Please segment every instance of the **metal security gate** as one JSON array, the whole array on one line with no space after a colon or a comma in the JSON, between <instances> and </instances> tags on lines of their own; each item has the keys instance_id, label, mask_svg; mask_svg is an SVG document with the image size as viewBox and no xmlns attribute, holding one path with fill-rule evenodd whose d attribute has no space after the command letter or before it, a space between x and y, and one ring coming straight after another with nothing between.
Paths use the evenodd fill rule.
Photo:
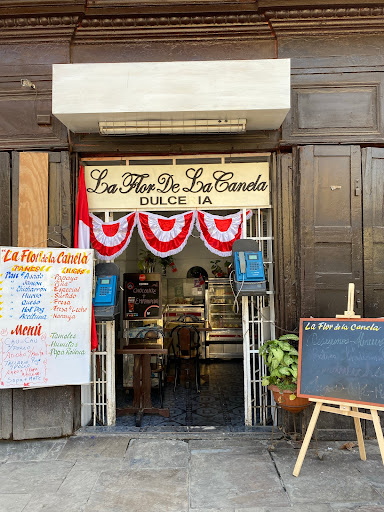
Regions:
<instances>
[{"instance_id":1,"label":"metal security gate","mask_svg":"<svg viewBox=\"0 0 384 512\"><path fill-rule=\"evenodd\" d=\"M98 339L98 349L92 353L91 378L92 408L93 425L114 425L116 420L115 377L115 321L104 321L96 324Z\"/></svg>"},{"instance_id":2,"label":"metal security gate","mask_svg":"<svg viewBox=\"0 0 384 512\"><path fill-rule=\"evenodd\" d=\"M261 383L263 378L266 374L266 367L259 353L259 349L262 344L275 336L274 284L273 279L273 261L272 208L254 208L254 214L248 222L242 225L247 227L243 232L243 237L257 241L262 254L266 272L267 286L267 295L261 296L242 297L243 333L244 379L245 423L248 426L266 425L272 421L274 404L271 392ZM245 209L242 214L245 218Z\"/></svg>"}]
</instances>

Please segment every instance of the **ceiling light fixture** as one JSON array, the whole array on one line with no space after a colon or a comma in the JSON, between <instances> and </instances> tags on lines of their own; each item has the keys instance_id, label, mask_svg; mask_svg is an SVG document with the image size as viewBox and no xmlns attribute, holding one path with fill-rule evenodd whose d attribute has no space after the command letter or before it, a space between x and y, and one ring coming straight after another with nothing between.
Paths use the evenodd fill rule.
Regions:
<instances>
[{"instance_id":1,"label":"ceiling light fixture","mask_svg":"<svg viewBox=\"0 0 384 512\"><path fill-rule=\"evenodd\" d=\"M99 122L99 133L102 135L137 135L160 134L174 134L215 133L244 133L246 130L246 119L227 120L209 119L204 120L180 120L164 121L160 120L154 121L107 121Z\"/></svg>"}]
</instances>

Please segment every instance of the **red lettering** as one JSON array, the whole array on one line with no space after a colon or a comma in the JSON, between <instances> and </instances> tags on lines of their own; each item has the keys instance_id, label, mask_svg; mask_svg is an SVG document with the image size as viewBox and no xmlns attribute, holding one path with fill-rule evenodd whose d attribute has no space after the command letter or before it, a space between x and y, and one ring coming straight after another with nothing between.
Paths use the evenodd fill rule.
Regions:
<instances>
[{"instance_id":1,"label":"red lettering","mask_svg":"<svg viewBox=\"0 0 384 512\"><path fill-rule=\"evenodd\" d=\"M14 335L21 335L26 336L24 335L31 336L40 336L42 327L40 323L36 326L24 326L20 324L16 326L16 329L12 330L11 329L11 334Z\"/></svg>"}]
</instances>

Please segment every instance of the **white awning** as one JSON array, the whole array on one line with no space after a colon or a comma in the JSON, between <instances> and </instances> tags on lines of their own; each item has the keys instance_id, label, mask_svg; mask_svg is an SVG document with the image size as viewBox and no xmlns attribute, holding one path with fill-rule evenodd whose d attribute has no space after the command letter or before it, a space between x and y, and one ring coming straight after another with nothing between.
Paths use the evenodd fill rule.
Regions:
<instances>
[{"instance_id":1,"label":"white awning","mask_svg":"<svg viewBox=\"0 0 384 512\"><path fill-rule=\"evenodd\" d=\"M238 127L237 132L242 130L267 130L279 128L290 108L290 59L266 59L262 60L241 60L125 63L87 64L53 64L53 114L73 132L98 132L104 125L105 133L114 133L108 129L116 127L115 134L132 133L126 128L138 126L141 130L136 133L145 133L145 125L151 126L152 134L156 126L168 128L162 133L182 133L180 126L188 127L187 133L198 132L199 126L228 127L216 131L235 132L229 125ZM215 127L204 131L215 131Z\"/></svg>"}]
</instances>

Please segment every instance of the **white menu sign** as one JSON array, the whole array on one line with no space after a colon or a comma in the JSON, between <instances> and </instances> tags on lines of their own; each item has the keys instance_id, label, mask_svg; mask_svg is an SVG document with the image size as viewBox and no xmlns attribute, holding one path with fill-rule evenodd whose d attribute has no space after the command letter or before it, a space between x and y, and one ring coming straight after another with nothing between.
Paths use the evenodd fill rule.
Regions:
<instances>
[{"instance_id":1,"label":"white menu sign","mask_svg":"<svg viewBox=\"0 0 384 512\"><path fill-rule=\"evenodd\" d=\"M0 388L16 388L54 386L90 383L90 338L93 268L93 250L75 249L0 247Z\"/></svg>"}]
</instances>

